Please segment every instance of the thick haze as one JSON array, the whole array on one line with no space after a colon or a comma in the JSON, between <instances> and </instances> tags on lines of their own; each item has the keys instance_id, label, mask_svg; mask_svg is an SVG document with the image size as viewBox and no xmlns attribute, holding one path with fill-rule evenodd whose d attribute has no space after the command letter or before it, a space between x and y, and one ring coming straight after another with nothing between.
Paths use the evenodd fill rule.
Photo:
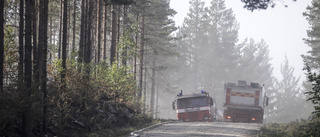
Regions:
<instances>
[{"instance_id":1,"label":"thick haze","mask_svg":"<svg viewBox=\"0 0 320 137\"><path fill-rule=\"evenodd\" d=\"M209 49L210 44L205 42L200 35L198 41L187 42L180 44L186 47L181 49L180 53L187 52L182 50L192 47L191 45L199 46L198 54L193 55L189 57L199 57L196 55L201 55L194 63L195 69L189 69L191 65L187 67L178 69L182 74L174 75L179 78L179 83L175 83L177 88L174 92L179 92L182 88L187 95L187 93L199 91L203 89L207 91L216 98L218 109L223 112L223 86L224 82L235 82L238 80L245 80L248 82L257 82L261 84L265 84L267 94L270 98L270 102L269 107L265 110L265 115L273 120L278 120L279 116L287 117L283 122L288 122L297 118L305 118L310 115L312 107L300 106L305 104L306 100L300 90L301 83L305 78L303 67L303 62L301 56L311 49L304 43L303 38L307 38L307 32L309 25L306 19L302 14L306 11L306 7L311 3L311 0L298 0L296 3L291 0L285 0L286 3L279 3L273 8L269 8L266 10L256 10L252 12L243 8L244 4L239 0L225 0L225 5L227 9L231 8L233 10L236 20L239 25L238 36L238 44L242 43L248 37L246 44L247 49L242 51L242 59L244 59L240 68L235 69L236 73L232 73L232 69L226 68L233 65L232 59L220 61L214 58L223 58L230 50ZM174 17L177 26L181 26L185 18L189 12L189 0L171 0L171 6L177 13ZM288 60L287 69L294 68L294 77L300 77L300 81L294 79L287 85L283 86L286 82L282 82L282 76L280 72L281 64L284 64L286 55ZM170 107L170 101L174 99L171 93L166 93L163 104L160 103L163 110L160 117L167 117L174 118L176 115L174 111L167 111ZM260 54L260 57L268 57L263 60L248 63L244 58L256 58L255 54ZM301 111L291 116L291 110L296 110ZM232 42L236 39L234 35L226 42ZM209 6L211 0L202 0ZM213 42L214 38L210 37L206 40ZM294 97L286 96L287 94L298 95ZM271 75L277 78L279 83L276 82ZM188 27L193 28L189 21ZM280 108L284 113L279 113ZM187 31L184 34L193 33ZM217 66L213 66L210 64L217 64ZM236 34L235 31L230 34ZM287 9L284 4L288 5ZM191 38L187 40L195 40ZM254 49L258 49L256 53ZM283 103L291 101L291 103ZM283 87L290 87L289 89Z\"/></svg>"},{"instance_id":2,"label":"thick haze","mask_svg":"<svg viewBox=\"0 0 320 137\"><path fill-rule=\"evenodd\" d=\"M245 9L243 7L244 4L239 0L226 0L225 3L227 8L231 8L234 12L236 19L240 25L239 34L239 42L241 42L246 38L252 38L256 41L261 41L259 40L264 39L269 46L270 52L270 56L272 59L271 63L272 63L274 68L273 73L276 78L281 79L280 69L281 63L283 63L285 55L287 55L289 62L289 64L295 68L295 73L294 73L296 77L301 77L301 81L305 79L304 73L302 69L303 67L303 63L301 55L306 53L309 49L302 39L307 37L306 30L308 29L309 25L302 13L306 11L306 7L311 3L311 0L298 0L297 2L293 2L290 0L286 0L284 4L278 2L275 8L269 8L266 10L257 10L252 12ZM174 18L177 26L181 26L184 18L187 14L189 9L189 0L172 0L170 5L177 13ZM211 0L204 0L207 6ZM289 5L286 9L284 5L285 4Z\"/></svg>"}]
</instances>

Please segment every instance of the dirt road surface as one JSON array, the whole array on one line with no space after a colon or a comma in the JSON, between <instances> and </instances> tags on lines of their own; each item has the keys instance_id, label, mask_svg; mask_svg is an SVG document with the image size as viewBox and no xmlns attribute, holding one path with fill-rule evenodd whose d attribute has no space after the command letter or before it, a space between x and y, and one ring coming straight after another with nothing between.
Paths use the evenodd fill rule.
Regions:
<instances>
[{"instance_id":1,"label":"dirt road surface","mask_svg":"<svg viewBox=\"0 0 320 137\"><path fill-rule=\"evenodd\" d=\"M139 134L140 136L141 137L256 137L262 124L250 123L236 123L216 122L175 122L171 123L166 123L151 129L145 130Z\"/></svg>"}]
</instances>

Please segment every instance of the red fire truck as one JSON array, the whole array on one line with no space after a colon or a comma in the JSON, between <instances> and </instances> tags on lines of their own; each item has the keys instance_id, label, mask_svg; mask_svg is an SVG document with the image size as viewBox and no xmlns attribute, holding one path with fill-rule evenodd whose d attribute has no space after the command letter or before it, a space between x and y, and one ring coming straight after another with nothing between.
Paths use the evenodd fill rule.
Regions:
<instances>
[{"instance_id":1,"label":"red fire truck","mask_svg":"<svg viewBox=\"0 0 320 137\"><path fill-rule=\"evenodd\" d=\"M177 117L178 121L190 122L201 121L207 121L211 122L216 120L216 111L217 113L215 100L211 97L210 97L208 92L202 91L198 93L183 95L183 94L182 90L176 97L172 104L173 110L177 111Z\"/></svg>"},{"instance_id":2,"label":"red fire truck","mask_svg":"<svg viewBox=\"0 0 320 137\"><path fill-rule=\"evenodd\" d=\"M223 113L224 117L224 121L235 122L260 123L264 123L263 122L264 107L268 105L268 97L266 97L263 87L264 86L257 83L252 83L249 85L247 85L246 81L238 81L238 84L234 83L226 83L225 86L225 93L224 91L225 98L225 102L224 107L226 108Z\"/></svg>"}]
</instances>

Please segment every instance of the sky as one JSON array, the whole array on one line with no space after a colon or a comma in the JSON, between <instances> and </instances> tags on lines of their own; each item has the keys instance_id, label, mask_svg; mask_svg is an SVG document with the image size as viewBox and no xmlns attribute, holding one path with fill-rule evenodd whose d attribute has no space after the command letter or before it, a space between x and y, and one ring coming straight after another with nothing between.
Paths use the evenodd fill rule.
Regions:
<instances>
[{"instance_id":1,"label":"sky","mask_svg":"<svg viewBox=\"0 0 320 137\"><path fill-rule=\"evenodd\" d=\"M242 42L246 38L252 38L258 43L262 38L269 46L270 51L269 55L272 59L271 62L273 65L273 75L279 80L283 79L280 72L281 65L284 61L286 55L290 64L294 69L294 74L296 78L300 77L300 81L306 80L303 69L303 62L301 56L303 54L305 54L311 49L304 43L303 38L307 38L307 31L310 26L305 17L301 14L306 11L306 7L311 4L311 0L297 0L295 3L291 0L281 0L277 1L275 8L269 8L266 10L256 10L252 12L248 10L243 8L244 4L239 0L225 0L226 8L231 8L234 12L236 19L240 26L239 33L239 42ZM183 22L184 17L186 17L189 9L189 0L171 0L170 7L174 9L177 13L174 17L177 26L181 26ZM208 7L211 0L203 0ZM288 7L283 6L288 4ZM279 1L283 1L282 3Z\"/></svg>"}]
</instances>

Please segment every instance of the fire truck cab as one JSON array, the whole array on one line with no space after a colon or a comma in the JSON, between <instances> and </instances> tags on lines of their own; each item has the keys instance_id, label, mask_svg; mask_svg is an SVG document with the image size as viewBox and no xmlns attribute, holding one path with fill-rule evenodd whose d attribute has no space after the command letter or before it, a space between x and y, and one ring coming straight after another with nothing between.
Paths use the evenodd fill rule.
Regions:
<instances>
[{"instance_id":1,"label":"fire truck cab","mask_svg":"<svg viewBox=\"0 0 320 137\"><path fill-rule=\"evenodd\" d=\"M198 93L183 95L183 94L182 90L176 97L172 104L172 108L176 111L177 115L177 120L180 121L186 122L205 121L210 121L208 122L216 121L216 112L217 112L215 100L211 97L210 97L208 92L202 91Z\"/></svg>"}]
</instances>

